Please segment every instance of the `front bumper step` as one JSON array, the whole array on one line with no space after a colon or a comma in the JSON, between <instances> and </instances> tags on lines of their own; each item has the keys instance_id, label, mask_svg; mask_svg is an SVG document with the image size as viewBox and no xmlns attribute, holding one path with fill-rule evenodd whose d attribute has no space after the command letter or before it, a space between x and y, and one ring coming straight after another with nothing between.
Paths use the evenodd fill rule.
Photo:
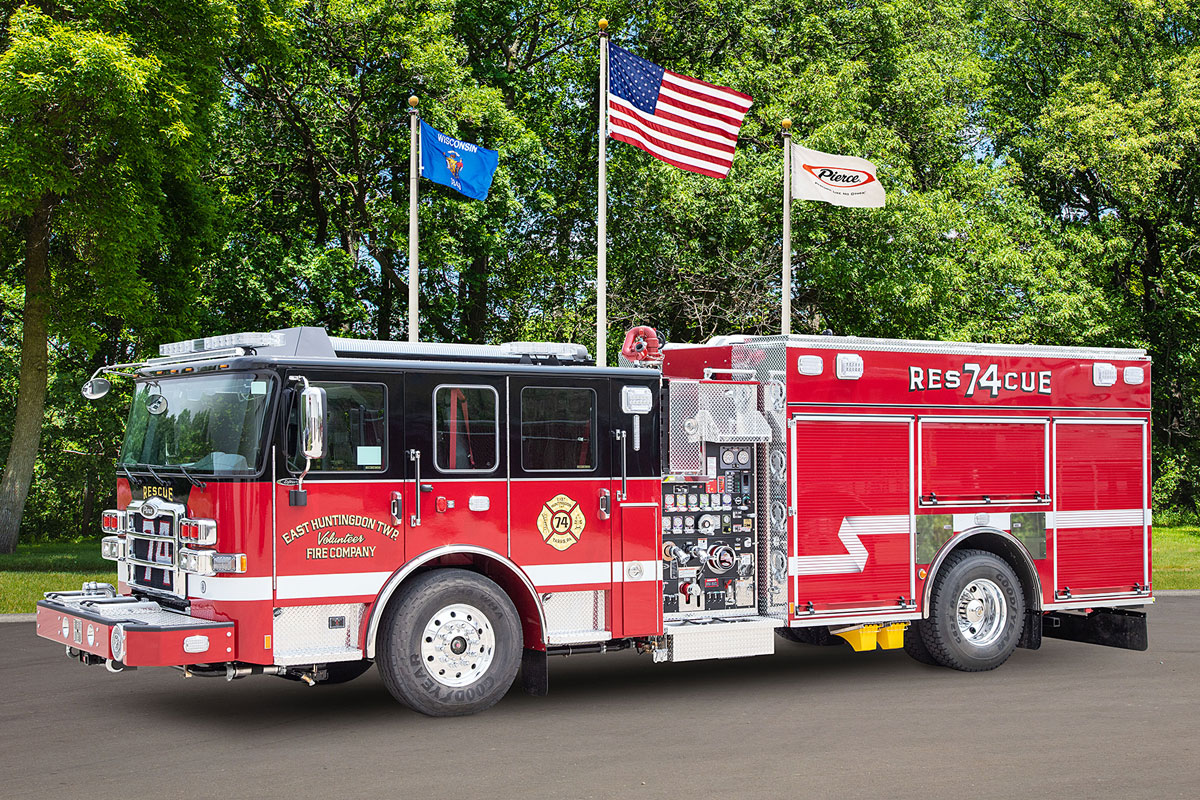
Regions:
<instances>
[{"instance_id":1,"label":"front bumper step","mask_svg":"<svg viewBox=\"0 0 1200 800\"><path fill-rule=\"evenodd\" d=\"M128 596L115 596L110 587L99 588L86 587L82 591L48 593L37 605L36 622L38 635L74 650L128 666L176 666L221 663L237 660L235 623L202 619L163 607L157 603Z\"/></svg>"}]
</instances>

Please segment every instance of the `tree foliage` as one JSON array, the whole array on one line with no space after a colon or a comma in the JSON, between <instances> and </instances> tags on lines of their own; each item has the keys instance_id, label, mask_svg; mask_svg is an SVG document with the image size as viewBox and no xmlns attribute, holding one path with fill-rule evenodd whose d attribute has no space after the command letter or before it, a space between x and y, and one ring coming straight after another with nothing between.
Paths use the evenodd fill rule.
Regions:
<instances>
[{"instance_id":1,"label":"tree foliage","mask_svg":"<svg viewBox=\"0 0 1200 800\"><path fill-rule=\"evenodd\" d=\"M780 325L781 119L792 118L795 139L818 150L861 155L879 165L888 207L867 211L798 202L793 211L794 329L880 336L1148 347L1154 359L1157 503L1194 509L1200 481L1198 242L1200 65L1195 0L801 0L663 0L229 0L86 0L8 8L0 62L0 316L0 453L7 452L17 388L28 222L41 200L53 198L46 433L24 528L38 534L79 506L78 493L109 485L118 414L83 405L73 388L93 367L141 354L155 341L192 334L319 324L346 335L406 336L409 97L416 94L422 117L444 132L501 151L500 166L487 202L474 202L426 181L420 186L422 338L452 342L542 338L592 342L596 240L597 18L608 17L614 42L670 68L754 95L729 180L684 174L620 142L608 144L611 336L630 323L651 323L679 342L730 332L771 333ZM87 528L77 510L68 530Z\"/></svg>"}]
</instances>

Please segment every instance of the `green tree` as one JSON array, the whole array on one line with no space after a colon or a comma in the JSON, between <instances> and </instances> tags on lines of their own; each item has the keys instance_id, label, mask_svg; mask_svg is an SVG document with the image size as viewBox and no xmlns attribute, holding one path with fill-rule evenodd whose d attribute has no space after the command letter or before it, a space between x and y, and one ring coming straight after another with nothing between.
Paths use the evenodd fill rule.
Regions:
<instances>
[{"instance_id":1,"label":"green tree","mask_svg":"<svg viewBox=\"0 0 1200 800\"><path fill-rule=\"evenodd\" d=\"M1024 0L1008 0L980 7L983 49L989 68L989 90L984 117L992 134L991 153L1020 170L1023 186L1038 199L1046 218L1080 245L1072 264L1104 298L1113 318L1109 342L1146 346L1154 359L1154 431L1158 464L1169 464L1170 505L1196 508L1200 462L1200 265L1197 261L1200 226L1200 57L1196 37L1200 24L1200 10L1191 0L1080 0L1031 3Z\"/></svg>"},{"instance_id":2,"label":"green tree","mask_svg":"<svg viewBox=\"0 0 1200 800\"><path fill-rule=\"evenodd\" d=\"M188 250L196 233L191 215L203 202L195 185L197 164L205 155L208 109L216 96L215 53L231 22L231 9L218 2L184 0L173 5L129 1L19 7L8 16L0 72L0 219L20 233L23 274L22 336L17 401L0 493L0 553L15 548L41 437L48 377L48 346L51 336L85 354L95 352L103 340L103 321L116 317L120 325L173 310L179 284L188 281Z\"/></svg>"}]
</instances>

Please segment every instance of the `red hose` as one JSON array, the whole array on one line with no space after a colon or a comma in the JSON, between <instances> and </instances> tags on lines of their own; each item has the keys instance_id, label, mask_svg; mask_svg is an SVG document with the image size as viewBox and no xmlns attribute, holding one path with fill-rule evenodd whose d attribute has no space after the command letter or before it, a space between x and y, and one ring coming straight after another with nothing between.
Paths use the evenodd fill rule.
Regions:
<instances>
[{"instance_id":1,"label":"red hose","mask_svg":"<svg viewBox=\"0 0 1200 800\"><path fill-rule=\"evenodd\" d=\"M628 330L620 353L629 361L659 361L663 358L659 349L660 345L658 334L651 326L638 326Z\"/></svg>"}]
</instances>

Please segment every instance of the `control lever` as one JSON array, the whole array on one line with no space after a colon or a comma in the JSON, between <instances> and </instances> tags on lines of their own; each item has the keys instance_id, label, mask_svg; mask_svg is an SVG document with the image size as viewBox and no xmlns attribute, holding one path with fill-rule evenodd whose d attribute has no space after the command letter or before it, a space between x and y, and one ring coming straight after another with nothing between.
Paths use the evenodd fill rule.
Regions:
<instances>
[{"instance_id":1,"label":"control lever","mask_svg":"<svg viewBox=\"0 0 1200 800\"><path fill-rule=\"evenodd\" d=\"M679 588L680 593L688 597L697 599L702 595L703 591L696 581L693 581L682 583Z\"/></svg>"}]
</instances>

